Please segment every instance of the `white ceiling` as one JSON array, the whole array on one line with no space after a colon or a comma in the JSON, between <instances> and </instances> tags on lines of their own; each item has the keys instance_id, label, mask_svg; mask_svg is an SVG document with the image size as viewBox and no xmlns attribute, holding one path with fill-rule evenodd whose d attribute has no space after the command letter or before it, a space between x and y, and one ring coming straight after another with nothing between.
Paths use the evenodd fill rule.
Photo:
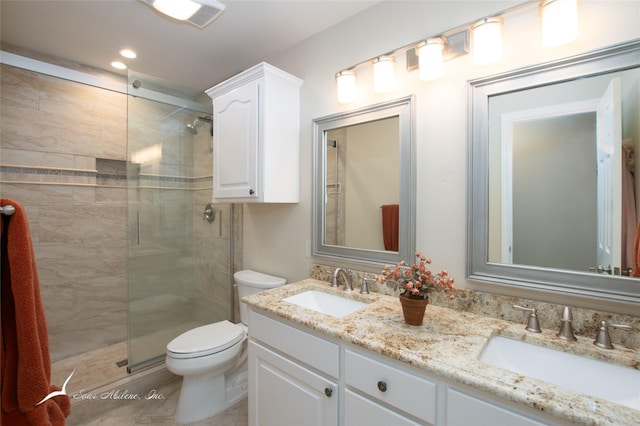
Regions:
<instances>
[{"instance_id":1,"label":"white ceiling","mask_svg":"<svg viewBox=\"0 0 640 426\"><path fill-rule=\"evenodd\" d=\"M118 51L126 46L138 52L138 59L124 61L134 71L155 77L192 92L201 92L233 75L262 61L268 61L295 45L380 1L304 0L277 1L273 0L252 1L238 0L221 0L227 8L219 18L203 29L168 18L138 0L44 0L0 0L0 35L2 43L112 72L111 61L119 59Z\"/></svg>"}]
</instances>

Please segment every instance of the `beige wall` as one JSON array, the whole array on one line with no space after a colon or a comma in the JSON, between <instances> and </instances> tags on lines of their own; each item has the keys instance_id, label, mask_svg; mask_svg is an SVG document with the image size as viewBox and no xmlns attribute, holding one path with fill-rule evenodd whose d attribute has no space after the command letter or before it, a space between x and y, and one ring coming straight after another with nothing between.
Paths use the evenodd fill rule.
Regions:
<instances>
[{"instance_id":1,"label":"beige wall","mask_svg":"<svg viewBox=\"0 0 640 426\"><path fill-rule=\"evenodd\" d=\"M397 55L396 91L382 95L372 94L370 67L361 66L357 69L360 100L350 105L338 105L335 96L334 74L354 64L506 8L517 3L509 2L410 2L384 2L304 42L270 62L305 80L301 94L301 177L302 201L295 205L251 205L245 209L244 266L282 275L291 280L307 278L312 260L305 253L306 244L311 237L311 170L312 138L311 123L314 118L371 104L415 94L417 106L416 142L418 171L417 180L417 247L433 258L436 266L445 266L463 287L482 288L480 284L464 281L466 262L467 98L468 80L575 54L640 36L640 2L598 2L585 0L580 3L580 38L569 45L550 49L539 48L539 19L535 5L505 18L504 37L504 59L496 64L476 66L469 55L444 63L445 78L430 82L420 81L417 72L407 73L404 69L404 55Z\"/></svg>"}]
</instances>

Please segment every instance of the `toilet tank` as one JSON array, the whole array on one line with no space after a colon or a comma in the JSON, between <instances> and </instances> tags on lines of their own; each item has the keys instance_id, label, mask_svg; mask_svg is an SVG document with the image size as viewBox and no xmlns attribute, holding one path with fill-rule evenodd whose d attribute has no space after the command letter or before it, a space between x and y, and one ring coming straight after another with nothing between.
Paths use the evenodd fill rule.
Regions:
<instances>
[{"instance_id":1,"label":"toilet tank","mask_svg":"<svg viewBox=\"0 0 640 426\"><path fill-rule=\"evenodd\" d=\"M257 293L268 289L278 287L286 284L286 279L250 270L242 270L234 273L234 281L238 292L241 322L246 325L248 321L248 313L246 304L241 301L242 298L247 295Z\"/></svg>"}]
</instances>

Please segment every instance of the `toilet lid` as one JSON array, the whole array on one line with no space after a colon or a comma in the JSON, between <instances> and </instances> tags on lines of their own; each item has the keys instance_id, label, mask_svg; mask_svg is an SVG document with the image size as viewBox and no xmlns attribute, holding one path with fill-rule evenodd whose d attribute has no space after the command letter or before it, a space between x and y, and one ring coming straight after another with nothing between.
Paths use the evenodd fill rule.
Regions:
<instances>
[{"instance_id":1,"label":"toilet lid","mask_svg":"<svg viewBox=\"0 0 640 426\"><path fill-rule=\"evenodd\" d=\"M198 327L188 331L180 335L167 344L167 351L177 358L196 357L208 355L222 351L230 347L243 340L245 335L244 328L240 325L225 320L219 322Z\"/></svg>"}]
</instances>

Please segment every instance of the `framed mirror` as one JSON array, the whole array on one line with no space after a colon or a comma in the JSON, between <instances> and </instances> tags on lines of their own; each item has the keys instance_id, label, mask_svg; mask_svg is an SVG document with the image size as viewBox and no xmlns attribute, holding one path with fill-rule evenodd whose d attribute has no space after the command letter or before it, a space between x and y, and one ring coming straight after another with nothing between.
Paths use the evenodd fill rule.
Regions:
<instances>
[{"instance_id":1,"label":"framed mirror","mask_svg":"<svg viewBox=\"0 0 640 426\"><path fill-rule=\"evenodd\" d=\"M640 167L634 165L634 152L640 149L640 40L609 48L470 82L471 105L470 112L468 224L468 279L477 281L640 304L640 278L633 272L639 214L635 197L639 197Z\"/></svg>"},{"instance_id":2,"label":"framed mirror","mask_svg":"<svg viewBox=\"0 0 640 426\"><path fill-rule=\"evenodd\" d=\"M324 117L313 120L314 143L313 168L313 218L312 241L313 255L361 263L380 264L392 264L404 259L412 259L415 251L415 171L413 107L413 96Z\"/></svg>"}]
</instances>

